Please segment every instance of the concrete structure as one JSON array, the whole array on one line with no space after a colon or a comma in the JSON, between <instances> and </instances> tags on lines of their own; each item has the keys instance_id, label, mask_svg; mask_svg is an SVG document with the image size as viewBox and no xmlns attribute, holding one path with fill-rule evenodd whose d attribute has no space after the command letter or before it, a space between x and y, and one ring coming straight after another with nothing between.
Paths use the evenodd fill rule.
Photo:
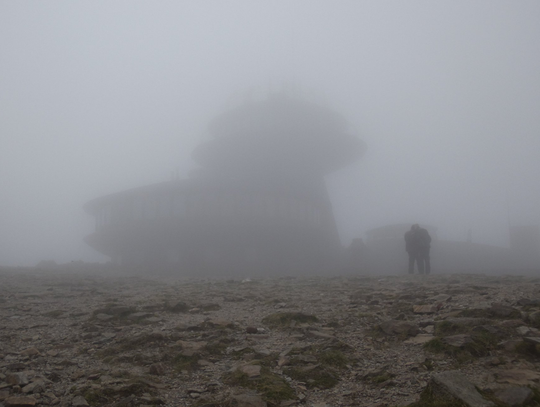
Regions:
<instances>
[{"instance_id":1,"label":"concrete structure","mask_svg":"<svg viewBox=\"0 0 540 407\"><path fill-rule=\"evenodd\" d=\"M510 247L513 259L512 260L513 263L522 265L523 268L528 269L535 269L540 270L540 225L514 225L509 227L509 233Z\"/></svg>"},{"instance_id":2,"label":"concrete structure","mask_svg":"<svg viewBox=\"0 0 540 407\"><path fill-rule=\"evenodd\" d=\"M186 274L196 273L259 274L263 273L320 272L335 266L341 253L341 246L323 176L359 158L364 150L364 144L350 132L344 119L335 112L315 104L280 94L261 101L247 103L220 116L210 123L208 140L197 147L192 156L201 167L188 178L138 188L95 199L85 205L85 210L96 218L96 231L85 239L95 249L111 257L115 262L131 267L156 267L173 269Z\"/></svg>"}]
</instances>

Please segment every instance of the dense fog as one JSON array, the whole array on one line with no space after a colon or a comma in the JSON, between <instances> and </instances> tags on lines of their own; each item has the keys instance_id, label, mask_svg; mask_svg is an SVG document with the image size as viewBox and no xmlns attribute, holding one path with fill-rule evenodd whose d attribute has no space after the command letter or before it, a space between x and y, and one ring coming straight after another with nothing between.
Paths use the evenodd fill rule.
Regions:
<instances>
[{"instance_id":1,"label":"dense fog","mask_svg":"<svg viewBox=\"0 0 540 407\"><path fill-rule=\"evenodd\" d=\"M107 261L82 240L94 230L95 221L82 207L93 198L128 189L184 177L198 167L190 154L209 134L209 123L220 114L252 100L258 100L280 92L334 110L348 122L348 130L366 144L362 158L325 176L342 245L347 246L352 238L365 237L366 230L394 223L417 223L436 227L439 239L476 242L507 247L509 225L540 225L540 77L540 3L536 1L312 1L159 1L26 2L0 1L0 265L28 266L43 260L66 261Z\"/></svg>"}]
</instances>

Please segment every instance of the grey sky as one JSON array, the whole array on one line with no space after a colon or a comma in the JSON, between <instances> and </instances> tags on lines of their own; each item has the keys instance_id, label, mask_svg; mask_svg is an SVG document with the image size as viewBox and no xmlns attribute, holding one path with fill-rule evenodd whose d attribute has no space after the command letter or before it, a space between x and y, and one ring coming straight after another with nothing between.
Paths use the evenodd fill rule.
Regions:
<instances>
[{"instance_id":1,"label":"grey sky","mask_svg":"<svg viewBox=\"0 0 540 407\"><path fill-rule=\"evenodd\" d=\"M212 117L251 93L293 86L342 113L369 147L360 163L335 173L328 179L343 243L373 227L395 222L418 222L436 225L442 238L463 240L471 227L474 241L506 245L509 207L511 224L540 223L540 76L540 3L536 1L204 1L159 1L25 2L0 0L0 265L32 265L45 258L59 261L103 259L83 243L82 238L93 230L93 220L82 211L83 202L103 194L169 179L172 170L184 175L194 166L190 155Z\"/></svg>"}]
</instances>

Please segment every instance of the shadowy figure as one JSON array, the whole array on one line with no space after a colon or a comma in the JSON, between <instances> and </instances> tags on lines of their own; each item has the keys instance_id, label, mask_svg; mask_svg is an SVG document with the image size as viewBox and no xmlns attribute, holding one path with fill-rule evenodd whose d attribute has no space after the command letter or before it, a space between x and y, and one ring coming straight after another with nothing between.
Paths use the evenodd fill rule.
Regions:
<instances>
[{"instance_id":1,"label":"shadowy figure","mask_svg":"<svg viewBox=\"0 0 540 407\"><path fill-rule=\"evenodd\" d=\"M418 252L418 248L416 243L415 236L416 228L419 227L417 224L412 225L410 230L406 232L404 236L406 247L406 251L409 257L408 270L408 274L414 274L414 269L415 263L417 260Z\"/></svg>"},{"instance_id":2,"label":"shadowy figure","mask_svg":"<svg viewBox=\"0 0 540 407\"><path fill-rule=\"evenodd\" d=\"M422 228L417 224L412 225L410 230L405 233L406 250L409 256L408 271L412 275L414 272L415 261L417 266L419 274L429 274L431 270L430 265L430 250L431 238L428 232L425 228Z\"/></svg>"},{"instance_id":3,"label":"shadowy figure","mask_svg":"<svg viewBox=\"0 0 540 407\"><path fill-rule=\"evenodd\" d=\"M430 257L431 237L426 229L422 228L417 225L418 227L416 230L415 234L418 246L418 253L417 262L420 275L421 273L430 274L431 269L430 264Z\"/></svg>"}]
</instances>

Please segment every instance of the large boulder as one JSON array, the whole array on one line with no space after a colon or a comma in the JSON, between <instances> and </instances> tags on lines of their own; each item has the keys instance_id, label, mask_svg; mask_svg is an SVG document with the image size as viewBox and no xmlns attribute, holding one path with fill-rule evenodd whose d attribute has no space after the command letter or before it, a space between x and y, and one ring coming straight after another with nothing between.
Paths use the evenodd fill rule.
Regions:
<instances>
[{"instance_id":1,"label":"large boulder","mask_svg":"<svg viewBox=\"0 0 540 407\"><path fill-rule=\"evenodd\" d=\"M533 326L537 328L540 328L540 311L537 311L530 313L528 316L529 323Z\"/></svg>"},{"instance_id":2,"label":"large boulder","mask_svg":"<svg viewBox=\"0 0 540 407\"><path fill-rule=\"evenodd\" d=\"M239 407L267 407L267 403L258 395L254 394L239 394L241 395L237 395L233 396L233 398L236 402L238 406Z\"/></svg>"},{"instance_id":3,"label":"large boulder","mask_svg":"<svg viewBox=\"0 0 540 407\"><path fill-rule=\"evenodd\" d=\"M459 371L447 371L433 375L428 385L421 395L421 405L459 405L467 407L495 407L494 403L483 398L468 378Z\"/></svg>"},{"instance_id":4,"label":"large boulder","mask_svg":"<svg viewBox=\"0 0 540 407\"><path fill-rule=\"evenodd\" d=\"M35 398L24 396L14 396L8 398L4 400L4 405L7 407L30 407L35 406L37 402Z\"/></svg>"},{"instance_id":5,"label":"large boulder","mask_svg":"<svg viewBox=\"0 0 540 407\"><path fill-rule=\"evenodd\" d=\"M404 337L416 336L420 331L417 325L409 322L396 320L388 320L383 322L379 325L380 329L387 335L394 335Z\"/></svg>"},{"instance_id":6,"label":"large boulder","mask_svg":"<svg viewBox=\"0 0 540 407\"><path fill-rule=\"evenodd\" d=\"M498 400L511 407L518 407L523 406L530 402L534 396L533 391L528 387L523 386L519 387L510 387L496 392L495 395Z\"/></svg>"}]
</instances>

